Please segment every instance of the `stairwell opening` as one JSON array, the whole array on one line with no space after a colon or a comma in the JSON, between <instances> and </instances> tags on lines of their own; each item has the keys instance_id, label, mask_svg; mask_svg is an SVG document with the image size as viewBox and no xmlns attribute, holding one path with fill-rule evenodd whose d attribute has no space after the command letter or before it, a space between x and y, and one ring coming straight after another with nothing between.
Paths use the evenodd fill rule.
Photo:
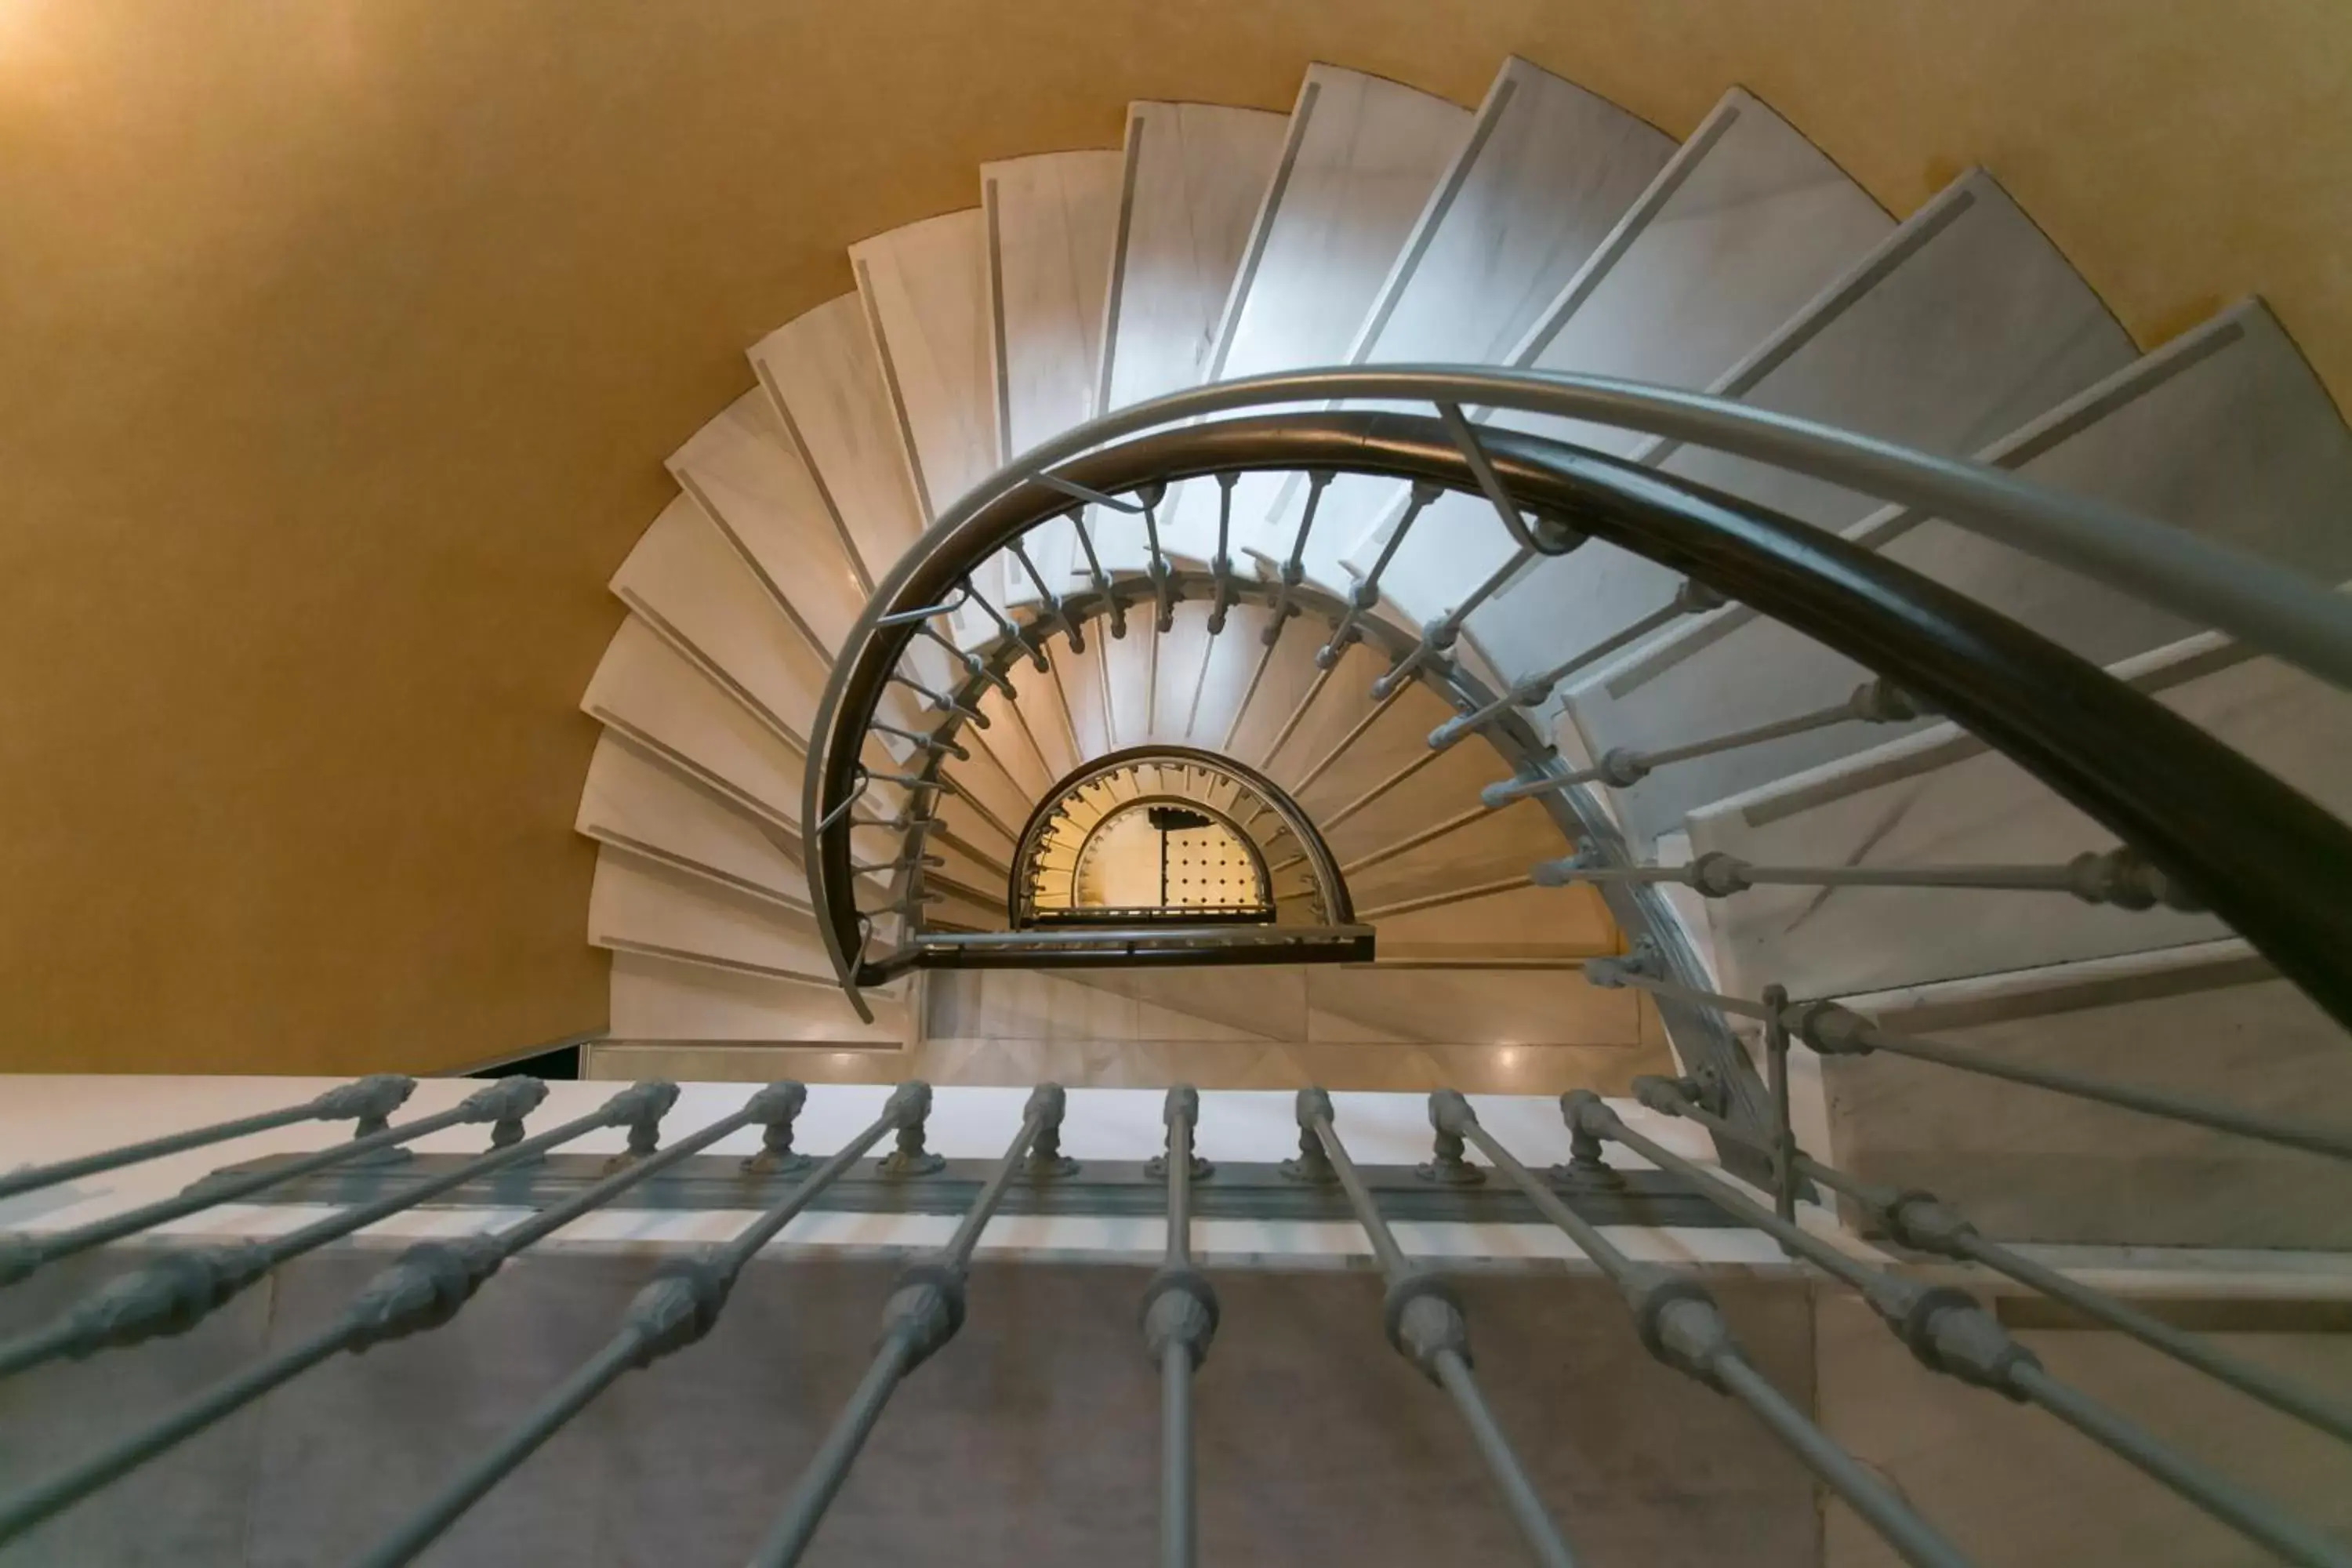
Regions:
<instances>
[{"instance_id":1,"label":"stairwell opening","mask_svg":"<svg viewBox=\"0 0 2352 1568\"><path fill-rule=\"evenodd\" d=\"M1097 759L1058 782L1035 809L1021 835L1010 885L1008 914L1014 928L1155 924L1329 924L1349 919L1349 901L1335 862L1307 816L1268 780L1229 758L1184 747L1134 748Z\"/></svg>"}]
</instances>

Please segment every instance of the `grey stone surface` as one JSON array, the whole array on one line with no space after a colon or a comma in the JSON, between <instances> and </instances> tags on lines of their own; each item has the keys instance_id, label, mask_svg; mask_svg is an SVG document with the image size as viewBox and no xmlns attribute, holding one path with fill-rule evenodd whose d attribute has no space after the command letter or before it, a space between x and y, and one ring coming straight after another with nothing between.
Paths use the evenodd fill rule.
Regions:
<instances>
[{"instance_id":1,"label":"grey stone surface","mask_svg":"<svg viewBox=\"0 0 2352 1568\"><path fill-rule=\"evenodd\" d=\"M23 1547L8 1563L291 1565L342 1561L379 1534L604 1339L652 1265L648 1258L577 1255L518 1261L447 1331L334 1361ZM913 1373L884 1415L808 1559L811 1564L949 1562L974 1566L1147 1562L1157 1514L1158 1393L1135 1321L1147 1268L982 1262L973 1272L971 1319L957 1342ZM601 1567L738 1561L753 1544L865 1366L895 1261L770 1259L752 1267L710 1339L649 1371L629 1374L462 1521L423 1561L438 1565L548 1563ZM1445 1399L1395 1356L1381 1334L1379 1279L1367 1272L1220 1273L1224 1324L1197 1386L1202 1560L1240 1565L1329 1562L1368 1565L1515 1560L1518 1542ZM1584 1560L1596 1564L1810 1563L1818 1558L1817 1519L1807 1478L1736 1407L1646 1359L1612 1290L1591 1279L1532 1274L1462 1279L1481 1380L1532 1475ZM7 1392L0 1444L13 1475L36 1445L60 1457L257 1352L263 1316L251 1309L193 1338L20 1382ZM1759 1365L1802 1404L1812 1391L1811 1307L1800 1288L1726 1281L1724 1304ZM379 1250L320 1254L289 1269L267 1327L274 1343L315 1326L387 1259Z\"/></svg>"},{"instance_id":2,"label":"grey stone surface","mask_svg":"<svg viewBox=\"0 0 2352 1568\"><path fill-rule=\"evenodd\" d=\"M0 1383L0 1489L13 1491L136 1429L260 1353L272 1323L274 1283L266 1279L184 1335L105 1353L86 1363L56 1362ZM261 1418L249 1409L0 1550L0 1563L15 1568L109 1568L240 1563L260 1460ZM152 1254L110 1247L54 1265L0 1294L0 1336L13 1337L41 1326L92 1289Z\"/></svg>"}]
</instances>

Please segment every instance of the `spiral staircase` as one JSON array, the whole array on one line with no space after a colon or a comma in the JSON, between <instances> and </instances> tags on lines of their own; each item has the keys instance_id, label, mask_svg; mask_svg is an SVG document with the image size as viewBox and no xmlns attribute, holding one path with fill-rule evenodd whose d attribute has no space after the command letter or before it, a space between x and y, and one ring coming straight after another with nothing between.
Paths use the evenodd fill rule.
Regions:
<instances>
[{"instance_id":1,"label":"spiral staircase","mask_svg":"<svg viewBox=\"0 0 2352 1568\"><path fill-rule=\"evenodd\" d=\"M0 1103L0 1127L40 1160L0 1175L0 1552L26 1562L316 1560L320 1542L381 1532L362 1562L650 1561L760 1538L752 1561L1003 1561L1215 1560L1905 1563L2351 1561L2343 1310L2350 1300L2352 752L2351 435L2276 320L2249 300L2142 351L1989 173L1969 172L1899 222L1754 96L1734 89L1681 144L1573 84L1512 58L1475 112L1370 75L1314 66L1291 111L1137 103L1122 145L984 164L979 203L853 245L855 288L752 345L753 386L670 458L678 489L611 582L626 612L582 700L601 729L576 819L598 855L587 934L612 955L611 1028L586 1065L633 1088L365 1079L300 1099L274 1080L51 1086L60 1114ZM1444 1395L1392 1396L1391 1349ZM298 1379L255 1457L252 1405ZM111 1351L101 1398L61 1365Z\"/></svg>"},{"instance_id":2,"label":"spiral staircase","mask_svg":"<svg viewBox=\"0 0 2352 1568\"><path fill-rule=\"evenodd\" d=\"M593 1050L600 1074L875 1079L1623 1091L1636 1076L1706 1067L1759 1105L1745 1026L1655 990L1589 984L1587 960L1664 947L1685 986L1749 996L1767 985L2073 1068L2115 1068L2280 1110L2340 1085L2336 1027L2211 913L2052 895L2058 867L2116 838L2004 754L1825 644L1633 551L1597 541L1555 556L1499 526L1489 496L1303 463L1107 495L1062 480L1061 516L955 570L857 732L860 900L930 956L856 994L811 895L804 780L843 656L937 519L1068 432L1176 394L1319 367L1440 364L1643 382L1961 459L2131 512L2328 584L2352 575L2352 437L2277 321L2249 300L2142 353L1990 174L1972 170L1899 223L1759 100L1734 89L1681 145L1570 82L1508 59L1475 113L1383 79L1314 66L1289 116L1202 104L1134 104L1124 145L986 164L980 203L852 246L856 287L752 346L755 384L670 458L679 489L612 581L628 611L583 700L603 727L577 821L600 847L588 934L613 953L611 1038ZM1937 583L2099 665L2333 811L2352 810L2347 706L2304 669L2099 574L1782 463L1615 423L1476 403L1467 417L1771 509ZM1226 757L1288 793L1326 846L1369 942L1244 968L1087 963L1008 938L1024 825L1100 758L1156 748ZM2180 1240L2241 1234L2173 1189L2273 1159L2053 1114L2027 1122L1884 1059L1799 1069L1803 1131L1911 1179L1962 1179L1993 1152L2057 1170L2132 1168L2147 1190L2082 1199L2066 1233ZM1706 863L1821 868L1713 896L1693 871ZM2340 1238L2342 1224L2298 1204L2270 1240ZM931 958L986 942L992 968L930 967ZM916 839L890 836L912 800L935 800ZM1622 866L1577 875L1595 832ZM1269 394L1235 412L1335 404Z\"/></svg>"}]
</instances>

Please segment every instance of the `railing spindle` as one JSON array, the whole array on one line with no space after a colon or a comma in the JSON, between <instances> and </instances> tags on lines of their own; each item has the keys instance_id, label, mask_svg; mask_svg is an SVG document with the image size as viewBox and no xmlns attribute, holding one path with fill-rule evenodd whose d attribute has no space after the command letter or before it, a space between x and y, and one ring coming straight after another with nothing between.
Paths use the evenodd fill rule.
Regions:
<instances>
[{"instance_id":1,"label":"railing spindle","mask_svg":"<svg viewBox=\"0 0 2352 1568\"><path fill-rule=\"evenodd\" d=\"M1192 1377L1205 1357L1219 1323L1219 1305L1213 1284L1193 1264L1190 1250L1191 1183L1212 1175L1213 1168L1192 1152L1200 1096L1189 1084L1170 1089L1163 1110L1168 1136L1164 1154L1146 1166L1146 1174L1163 1173L1167 1186L1167 1241L1163 1263L1145 1290L1142 1319L1146 1349L1160 1370L1162 1409L1160 1560L1162 1568L1191 1568L1197 1559L1192 1402Z\"/></svg>"},{"instance_id":2,"label":"railing spindle","mask_svg":"<svg viewBox=\"0 0 2352 1568\"><path fill-rule=\"evenodd\" d=\"M775 1522L752 1558L753 1568L787 1568L800 1560L890 1396L906 1374L947 1344L962 1327L969 1258L1010 1184L1026 1164L1034 1177L1063 1173L1067 1167L1058 1153L1058 1137L1066 1097L1058 1086L1047 1084L1035 1089L1026 1105L1021 1130L946 1246L903 1271L884 1311L884 1337L864 1378L781 1509Z\"/></svg>"},{"instance_id":3,"label":"railing spindle","mask_svg":"<svg viewBox=\"0 0 2352 1568\"><path fill-rule=\"evenodd\" d=\"M306 1102L0 1175L0 1199L306 1121L358 1120L355 1139L384 1131L387 1117L413 1093L415 1079L400 1075L379 1073L331 1089Z\"/></svg>"},{"instance_id":4,"label":"railing spindle","mask_svg":"<svg viewBox=\"0 0 2352 1568\"><path fill-rule=\"evenodd\" d=\"M395 1568L409 1562L622 1374L698 1342L713 1329L741 1271L751 1258L885 1134L894 1131L919 1147L931 1097L928 1084L909 1080L894 1089L881 1115L729 1242L664 1264L627 1307L622 1330L393 1531L359 1560L362 1568ZM788 1115L771 1121L761 1153L744 1162L745 1169L761 1173L789 1173L810 1168L814 1161L791 1150L792 1120ZM763 1093L785 1092L794 1115L805 1092L796 1084L781 1084Z\"/></svg>"},{"instance_id":5,"label":"railing spindle","mask_svg":"<svg viewBox=\"0 0 2352 1568\"><path fill-rule=\"evenodd\" d=\"M1488 807L1498 807L1523 797L1593 783L1625 789L1640 783L1657 768L1850 722L1885 723L1906 722L1926 716L1925 707L1882 678L1858 687L1846 701L1777 721L1648 752L1622 748L1608 751L1594 766L1559 776L1502 781L1482 789L1480 798Z\"/></svg>"},{"instance_id":6,"label":"railing spindle","mask_svg":"<svg viewBox=\"0 0 2352 1568\"><path fill-rule=\"evenodd\" d=\"M1309 1088L1297 1092L1295 1113L1302 1132L1301 1156L1284 1168L1295 1180L1338 1183L1372 1247L1387 1283L1382 1312L1391 1347L1453 1398L1513 1520L1535 1559L1548 1568L1573 1568L1573 1558L1486 1404L1472 1372L1466 1320L1458 1300L1442 1278L1414 1263L1399 1246L1335 1129L1332 1105L1326 1090Z\"/></svg>"},{"instance_id":7,"label":"railing spindle","mask_svg":"<svg viewBox=\"0 0 2352 1568\"><path fill-rule=\"evenodd\" d=\"M1623 1296L1645 1348L1657 1360L1705 1385L1735 1396L1916 1568L1966 1568L1968 1560L1895 1493L1822 1432L1755 1370L1733 1337L1710 1293L1689 1272L1633 1260L1517 1159L1480 1122L1465 1098L1456 1091L1441 1089L1430 1097L1430 1118L1440 1137L1440 1162L1447 1157L1446 1139L1473 1142L1524 1193L1544 1216L1564 1232Z\"/></svg>"},{"instance_id":8,"label":"railing spindle","mask_svg":"<svg viewBox=\"0 0 2352 1568\"><path fill-rule=\"evenodd\" d=\"M1561 1097L1563 1116L1576 1131L1620 1143L1682 1180L1687 1188L1745 1224L1771 1235L1800 1257L1853 1287L1925 1366L1965 1383L2039 1406L2166 1484L2176 1493L2284 1559L2308 1568L2352 1568L2352 1554L2270 1503L2179 1453L2045 1372L2037 1358L1969 1292L1950 1286L1929 1287L1875 1268L1749 1199L1716 1176L1626 1125L1615 1110L1590 1090L1572 1090Z\"/></svg>"}]
</instances>

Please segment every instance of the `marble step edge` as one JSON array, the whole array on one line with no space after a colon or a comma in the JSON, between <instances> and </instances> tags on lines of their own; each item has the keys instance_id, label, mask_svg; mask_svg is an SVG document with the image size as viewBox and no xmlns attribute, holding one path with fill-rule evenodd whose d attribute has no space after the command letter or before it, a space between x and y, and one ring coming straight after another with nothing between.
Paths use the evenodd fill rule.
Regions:
<instances>
[{"instance_id":1,"label":"marble step edge","mask_svg":"<svg viewBox=\"0 0 2352 1568\"><path fill-rule=\"evenodd\" d=\"M2275 321L2263 301L2252 297L2232 304L1980 450L1970 462L2012 472L2084 434ZM1579 682L1579 687L1601 687L1612 700L1620 700L1692 658L1759 616L1746 605L1735 604L1664 629L1654 638L1627 651ZM1891 502L1841 533L1849 544L1877 551L1933 519L1933 511Z\"/></svg>"},{"instance_id":2,"label":"marble step edge","mask_svg":"<svg viewBox=\"0 0 2352 1568\"><path fill-rule=\"evenodd\" d=\"M1529 369L1648 233L1706 158L1720 144L1744 114L1764 114L1789 127L1792 134L1802 135L1764 100L1736 85L1726 91L1585 261L1497 363L1509 369ZM1360 581L1405 510L1402 497L1393 500L1368 522L1356 541L1339 554L1339 564L1352 583ZM1486 407L1465 410L1474 423L1486 423L1495 411Z\"/></svg>"},{"instance_id":3,"label":"marble step edge","mask_svg":"<svg viewBox=\"0 0 2352 1568\"><path fill-rule=\"evenodd\" d=\"M1841 1003L1905 1034L1926 1035L2266 983L2278 978L2273 967L2245 940L2231 937L2021 969L1948 979L1839 997Z\"/></svg>"},{"instance_id":4,"label":"marble step edge","mask_svg":"<svg viewBox=\"0 0 2352 1568\"><path fill-rule=\"evenodd\" d=\"M1948 720L1915 732L1695 808L1685 820L1694 823L1737 815L1748 826L1759 827L1900 780L1919 776L1988 752L1990 745ZM2154 695L2259 657L2252 650L2220 633L2200 633L2105 666L2108 673L2144 694Z\"/></svg>"}]
</instances>

